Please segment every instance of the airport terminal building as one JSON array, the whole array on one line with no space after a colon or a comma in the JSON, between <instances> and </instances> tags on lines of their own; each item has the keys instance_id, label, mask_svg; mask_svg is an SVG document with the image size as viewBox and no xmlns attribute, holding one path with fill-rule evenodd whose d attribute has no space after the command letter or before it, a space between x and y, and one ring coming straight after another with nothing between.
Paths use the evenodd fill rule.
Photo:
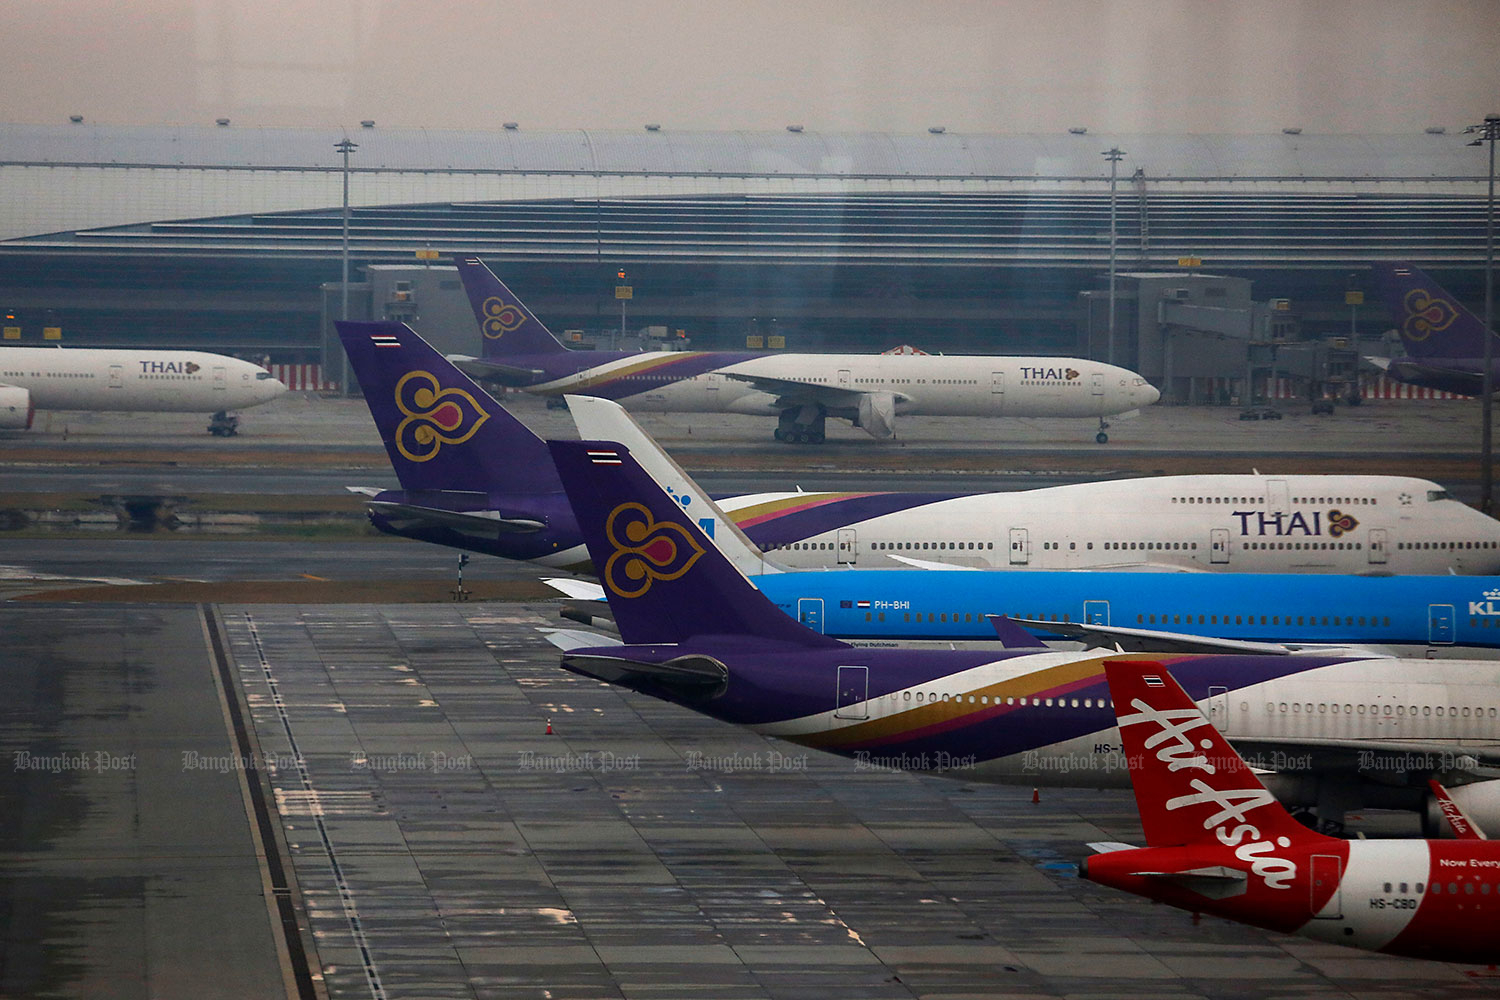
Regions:
<instances>
[{"instance_id":1,"label":"airport terminal building","mask_svg":"<svg viewBox=\"0 0 1500 1000\"><path fill-rule=\"evenodd\" d=\"M1074 353L1104 359L1112 214L1119 302L1114 360L1157 380L1203 373L1170 369L1172 328L1159 304L1241 309L1272 302L1277 315L1235 321L1261 337L1378 339L1388 324L1380 304L1346 305L1346 291L1369 291L1368 260L1409 258L1470 303L1483 299L1487 156L1452 131L1383 135L1113 135L1077 129L1054 135L963 134L935 127L921 134L825 134L792 125L782 132L681 132L652 125L629 131L540 131L508 125L489 131L255 128L228 123L203 127L0 125L0 294L8 342L42 343L47 329L64 344L181 346L293 362L332 363L328 323L341 309L346 181L351 315L403 317L446 351L476 351L478 338L446 257L476 253L552 327L587 343L652 326L711 350L778 341L791 350L885 350L901 344L950 353ZM1112 190L1108 149L1122 150ZM1234 366L1208 350L1204 365ZM622 310L616 286L632 288Z\"/></svg>"}]
</instances>

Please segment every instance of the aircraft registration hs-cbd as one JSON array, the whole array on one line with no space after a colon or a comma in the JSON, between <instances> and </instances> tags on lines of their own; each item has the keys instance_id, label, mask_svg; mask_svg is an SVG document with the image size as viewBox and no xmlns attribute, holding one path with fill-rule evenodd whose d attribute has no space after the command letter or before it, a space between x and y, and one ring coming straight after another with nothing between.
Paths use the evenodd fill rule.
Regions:
<instances>
[{"instance_id":1,"label":"aircraft registration hs-cbd","mask_svg":"<svg viewBox=\"0 0 1500 1000\"><path fill-rule=\"evenodd\" d=\"M231 357L198 351L0 346L0 429L30 429L36 410L214 413L210 431L218 435L234 434L238 422L226 412L268 402L285 392L287 387L260 366Z\"/></svg>"},{"instance_id":2,"label":"aircraft registration hs-cbd","mask_svg":"<svg viewBox=\"0 0 1500 1000\"><path fill-rule=\"evenodd\" d=\"M459 362L470 374L541 395L591 395L620 400L639 411L731 413L778 416L777 441L822 443L827 417L846 419L876 438L893 438L897 415L1098 418L1098 442L1107 442L1104 417L1123 414L1157 402L1161 393L1136 372L1100 362L1072 357L966 356L917 354L829 354L678 351L572 351L566 348L477 257L454 259L482 334L482 356Z\"/></svg>"},{"instance_id":3,"label":"aircraft registration hs-cbd","mask_svg":"<svg viewBox=\"0 0 1500 1000\"><path fill-rule=\"evenodd\" d=\"M1437 483L1408 477L1231 475L1158 477L1000 493L771 492L718 500L754 543L791 569L833 566L897 567L928 563L970 568L1154 570L1326 573L1500 573L1500 524L1454 499ZM342 341L402 486L401 490L356 490L367 494L371 522L382 531L455 548L577 571L591 568L572 514L543 441L404 324L338 323Z\"/></svg>"},{"instance_id":4,"label":"aircraft registration hs-cbd","mask_svg":"<svg viewBox=\"0 0 1500 1000\"><path fill-rule=\"evenodd\" d=\"M577 629L547 630L565 668L788 741L888 767L945 772L961 779L1081 787L1125 786L1129 781L1103 668L1104 660L1149 658L1164 663L1241 751L1256 751L1271 789L1292 804L1315 806L1324 822L1342 823L1344 810L1368 805L1425 810L1432 804L1427 780L1441 776L1462 808L1482 824L1500 815L1500 783L1488 779L1500 761L1500 720L1494 695L1500 676L1500 661L1410 660L1357 654L1144 656L1013 648L995 652L940 649L856 648L808 629L784 615L739 572L685 510L641 469L628 450L613 443L554 441L550 446L624 641Z\"/></svg>"}]
</instances>

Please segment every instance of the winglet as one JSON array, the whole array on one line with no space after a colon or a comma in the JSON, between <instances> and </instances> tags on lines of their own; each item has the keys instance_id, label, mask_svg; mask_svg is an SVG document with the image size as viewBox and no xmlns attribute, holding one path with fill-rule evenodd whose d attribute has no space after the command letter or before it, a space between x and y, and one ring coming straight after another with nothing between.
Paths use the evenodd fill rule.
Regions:
<instances>
[{"instance_id":1,"label":"winglet","mask_svg":"<svg viewBox=\"0 0 1500 1000\"><path fill-rule=\"evenodd\" d=\"M1147 844L1152 847L1178 846L1202 843L1267 842L1271 851L1322 836L1296 822L1160 662L1106 660L1104 666Z\"/></svg>"},{"instance_id":2,"label":"winglet","mask_svg":"<svg viewBox=\"0 0 1500 1000\"><path fill-rule=\"evenodd\" d=\"M457 256L454 261L468 297L482 337L481 356L486 359L517 355L533 355L566 352L566 348L503 282L476 256Z\"/></svg>"},{"instance_id":3,"label":"winglet","mask_svg":"<svg viewBox=\"0 0 1500 1000\"><path fill-rule=\"evenodd\" d=\"M1437 779L1429 779L1429 785L1437 804L1457 840L1487 840L1487 834L1475 823L1452 797L1446 788Z\"/></svg>"},{"instance_id":4,"label":"winglet","mask_svg":"<svg viewBox=\"0 0 1500 1000\"><path fill-rule=\"evenodd\" d=\"M845 644L806 628L781 611L719 552L680 505L649 477L625 447L611 441L551 441L548 445L622 636L628 644L677 643L697 636L738 637L744 640L768 640L812 648L842 648Z\"/></svg>"},{"instance_id":5,"label":"winglet","mask_svg":"<svg viewBox=\"0 0 1500 1000\"><path fill-rule=\"evenodd\" d=\"M1046 648L1045 644L1028 630L1018 625L1006 615L987 614L986 618L990 622L1003 646L1008 649L1035 648Z\"/></svg>"}]
</instances>

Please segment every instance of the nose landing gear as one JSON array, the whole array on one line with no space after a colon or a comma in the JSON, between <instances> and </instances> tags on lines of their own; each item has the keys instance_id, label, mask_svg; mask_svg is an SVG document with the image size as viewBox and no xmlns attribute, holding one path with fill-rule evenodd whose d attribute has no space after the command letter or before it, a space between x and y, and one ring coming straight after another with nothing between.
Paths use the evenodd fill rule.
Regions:
<instances>
[{"instance_id":1,"label":"nose landing gear","mask_svg":"<svg viewBox=\"0 0 1500 1000\"><path fill-rule=\"evenodd\" d=\"M1104 444L1108 442L1108 436L1106 432L1110 425L1101 417L1099 421L1099 429L1096 435L1096 442L1100 444Z\"/></svg>"},{"instance_id":2,"label":"nose landing gear","mask_svg":"<svg viewBox=\"0 0 1500 1000\"><path fill-rule=\"evenodd\" d=\"M239 421L238 416L229 415L224 411L218 411L212 415L210 423L207 429L210 435L224 437L236 435Z\"/></svg>"}]
</instances>

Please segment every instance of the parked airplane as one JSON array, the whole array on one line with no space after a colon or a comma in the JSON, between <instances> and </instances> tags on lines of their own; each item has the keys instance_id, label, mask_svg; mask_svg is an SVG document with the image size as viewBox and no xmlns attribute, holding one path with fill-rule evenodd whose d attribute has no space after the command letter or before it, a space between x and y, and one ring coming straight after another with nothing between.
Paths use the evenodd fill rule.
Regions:
<instances>
[{"instance_id":1,"label":"parked airplane","mask_svg":"<svg viewBox=\"0 0 1500 1000\"><path fill-rule=\"evenodd\" d=\"M1477 839L1348 841L1316 833L1294 820L1161 663L1108 661L1105 670L1147 844L1143 849L1120 843L1089 844L1099 853L1080 864L1081 877L1174 906L1332 943L1410 957L1468 963L1500 962L1500 942L1493 933L1500 910L1500 844Z\"/></svg>"},{"instance_id":2,"label":"parked airplane","mask_svg":"<svg viewBox=\"0 0 1500 1000\"><path fill-rule=\"evenodd\" d=\"M1500 524L1455 500L1435 482L1407 477L1254 475L1160 477L989 494L826 492L775 492L719 500L753 542L789 568L910 566L912 560L955 567L1030 569L1137 569L1320 573L1500 573ZM582 571L590 565L544 443L404 324L387 322L338 324L341 337L403 489L390 491L365 490L372 523L382 531L476 552ZM438 413L441 399L458 402L438 423L422 415Z\"/></svg>"},{"instance_id":3,"label":"parked airplane","mask_svg":"<svg viewBox=\"0 0 1500 1000\"><path fill-rule=\"evenodd\" d=\"M874 765L951 772L967 780L1096 787L1126 785L1128 779L1107 694L1103 661L1151 657L1012 648L997 652L851 647L788 619L736 569L680 505L653 482L624 447L603 442L551 442L550 448L608 595L624 644L584 630L552 630L549 639L564 650L563 667L802 745L839 753ZM1425 809L1430 803L1427 778L1441 776L1470 815L1484 826L1500 816L1500 782L1480 781L1500 760L1500 726L1494 696L1500 661L1419 660L1307 653L1295 655L1202 655L1171 658L1177 676L1240 747L1261 753L1270 784L1293 805L1316 806L1327 823L1357 805Z\"/></svg>"},{"instance_id":4,"label":"parked airplane","mask_svg":"<svg viewBox=\"0 0 1500 1000\"><path fill-rule=\"evenodd\" d=\"M1089 417L1099 418L1098 442L1107 442L1105 418L1155 403L1161 394L1136 372L1080 358L887 354L774 354L738 352L569 351L476 256L455 259L483 337L482 357L461 363L472 374L543 395L592 395L621 400L640 411L761 414L778 416L777 441L823 442L827 417L846 419L876 438L892 438L897 415Z\"/></svg>"},{"instance_id":5,"label":"parked airplane","mask_svg":"<svg viewBox=\"0 0 1500 1000\"><path fill-rule=\"evenodd\" d=\"M1472 313L1418 268L1403 262L1373 264L1376 281L1408 355L1404 358L1366 358L1397 381L1475 397L1482 394L1484 342L1487 337L1492 339L1492 386L1500 390L1500 340Z\"/></svg>"},{"instance_id":6,"label":"parked airplane","mask_svg":"<svg viewBox=\"0 0 1500 1000\"><path fill-rule=\"evenodd\" d=\"M239 420L226 412L267 402L285 392L287 387L258 365L226 356L193 351L12 346L0 348L0 429L29 429L36 410L187 412L214 413L209 429L215 435L233 435Z\"/></svg>"}]
</instances>

